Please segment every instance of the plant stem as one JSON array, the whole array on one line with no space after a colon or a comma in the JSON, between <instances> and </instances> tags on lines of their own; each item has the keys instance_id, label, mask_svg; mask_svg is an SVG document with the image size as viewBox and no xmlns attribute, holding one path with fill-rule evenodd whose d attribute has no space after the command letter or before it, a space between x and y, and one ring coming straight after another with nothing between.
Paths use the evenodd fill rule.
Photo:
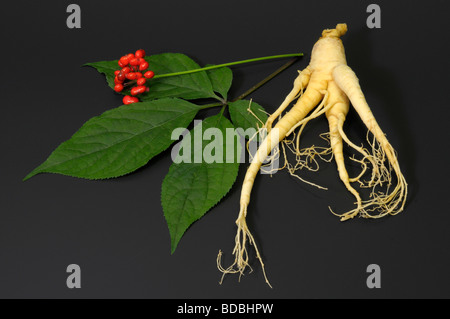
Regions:
<instances>
[{"instance_id":1,"label":"plant stem","mask_svg":"<svg viewBox=\"0 0 450 319\"><path fill-rule=\"evenodd\" d=\"M287 54L270 56L255 58L244 60L227 63L216 65L190 70L164 74L159 74L154 76L153 79L182 75L214 69L241 64L254 62L266 60L277 59L292 57L298 57L303 56L303 53L297 53L293 54Z\"/></svg>"},{"instance_id":2,"label":"plant stem","mask_svg":"<svg viewBox=\"0 0 450 319\"><path fill-rule=\"evenodd\" d=\"M216 107L223 106L227 104L226 102L219 102L217 103L212 103L203 105L199 105L200 108L203 109L211 108Z\"/></svg>"},{"instance_id":3,"label":"plant stem","mask_svg":"<svg viewBox=\"0 0 450 319\"><path fill-rule=\"evenodd\" d=\"M231 101L234 102L243 99L261 87L290 66L297 61L298 57L295 57L268 76L236 98Z\"/></svg>"},{"instance_id":4,"label":"plant stem","mask_svg":"<svg viewBox=\"0 0 450 319\"><path fill-rule=\"evenodd\" d=\"M290 66L297 61L298 57L295 57L265 78L246 91L242 94L236 98L231 100L231 102L235 102L245 98L246 97L261 87ZM221 106L225 106L228 102L223 102L225 103L215 103L207 104L200 107L203 109L215 107Z\"/></svg>"}]
</instances>

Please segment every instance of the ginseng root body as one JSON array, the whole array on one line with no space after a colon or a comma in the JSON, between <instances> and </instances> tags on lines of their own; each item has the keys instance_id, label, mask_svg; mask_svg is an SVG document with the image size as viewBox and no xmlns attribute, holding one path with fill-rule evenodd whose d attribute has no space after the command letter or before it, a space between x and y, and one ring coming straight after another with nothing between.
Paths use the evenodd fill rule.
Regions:
<instances>
[{"instance_id":1,"label":"ginseng root body","mask_svg":"<svg viewBox=\"0 0 450 319\"><path fill-rule=\"evenodd\" d=\"M334 158L340 179L355 199L355 208L350 211L339 214L332 212L343 221L358 216L369 218L378 218L388 215L395 215L403 210L407 195L407 185L399 166L396 153L378 124L365 98L356 75L347 64L344 47L340 38L347 32L347 24L338 24L335 29L326 29L313 47L309 64L296 78L292 89L278 109L270 116L265 124L267 134L253 158L247 170L242 187L240 201L240 211L236 221L237 231L233 253L235 257L233 264L226 269L221 266L221 251L216 262L223 274L232 273L244 274L245 268L250 267L247 244L253 245L257 257L261 264L266 282L270 285L266 275L262 259L254 239L247 226L246 219L248 207L255 178L272 151L282 143L286 143L288 135L296 135L295 141L291 140L289 149L295 153L297 161L296 165L285 165L292 175L299 168L308 167L308 159L304 160L305 155L310 159L315 155L331 154ZM324 113L329 123L329 150L320 150L314 147L301 150L299 140L304 127L308 122ZM369 148L360 147L350 141L343 130L343 125L351 104L373 137ZM359 159L351 158L362 166L361 173L355 177L349 177L344 160L344 142L359 155ZM369 199L362 199L358 191L353 187L352 182L371 190ZM368 181L362 179L370 172ZM292 107L283 115L284 111L293 103ZM378 187L387 185L381 192Z\"/></svg>"}]
</instances>

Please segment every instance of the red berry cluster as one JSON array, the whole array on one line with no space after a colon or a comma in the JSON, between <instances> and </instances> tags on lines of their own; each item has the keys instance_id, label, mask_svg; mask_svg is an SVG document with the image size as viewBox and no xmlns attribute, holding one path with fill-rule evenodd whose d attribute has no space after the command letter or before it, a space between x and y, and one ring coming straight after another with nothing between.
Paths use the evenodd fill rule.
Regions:
<instances>
[{"instance_id":1,"label":"red berry cluster","mask_svg":"<svg viewBox=\"0 0 450 319\"><path fill-rule=\"evenodd\" d=\"M135 96L149 91L149 88L145 85L147 80L152 78L154 75L154 71L146 71L150 64L144 59L145 55L145 50L140 49L135 52L135 54L131 53L121 57L118 62L121 69L114 72L115 76L114 81L115 85L114 90L117 92L121 92L125 86L136 84L132 87L130 92L132 96L128 95L124 95L123 102L125 104L129 104L139 102L139 99ZM140 73L145 71L145 74Z\"/></svg>"}]
</instances>

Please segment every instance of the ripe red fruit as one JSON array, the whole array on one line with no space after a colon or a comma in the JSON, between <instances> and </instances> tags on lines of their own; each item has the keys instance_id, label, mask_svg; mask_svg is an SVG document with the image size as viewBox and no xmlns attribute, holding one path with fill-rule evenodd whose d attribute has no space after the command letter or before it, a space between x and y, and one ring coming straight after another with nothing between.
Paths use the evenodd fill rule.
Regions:
<instances>
[{"instance_id":1,"label":"ripe red fruit","mask_svg":"<svg viewBox=\"0 0 450 319\"><path fill-rule=\"evenodd\" d=\"M139 66L139 70L143 71L147 69L149 67L149 63L148 62L144 60L145 61L141 62Z\"/></svg>"},{"instance_id":2,"label":"ripe red fruit","mask_svg":"<svg viewBox=\"0 0 450 319\"><path fill-rule=\"evenodd\" d=\"M129 61L134 58L135 58L134 54L130 53L125 56L128 58L128 62Z\"/></svg>"},{"instance_id":3,"label":"ripe red fruit","mask_svg":"<svg viewBox=\"0 0 450 319\"><path fill-rule=\"evenodd\" d=\"M141 72L135 72L136 75L136 79L142 78L142 76L143 76Z\"/></svg>"},{"instance_id":4,"label":"ripe red fruit","mask_svg":"<svg viewBox=\"0 0 450 319\"><path fill-rule=\"evenodd\" d=\"M138 94L144 93L146 91L147 87L142 85L138 85L140 86L137 86L138 92Z\"/></svg>"},{"instance_id":5,"label":"ripe red fruit","mask_svg":"<svg viewBox=\"0 0 450 319\"><path fill-rule=\"evenodd\" d=\"M131 71L130 67L126 66L127 67L122 68L121 72L125 74L129 73Z\"/></svg>"},{"instance_id":6,"label":"ripe red fruit","mask_svg":"<svg viewBox=\"0 0 450 319\"><path fill-rule=\"evenodd\" d=\"M116 70L115 72L114 70L114 74L117 76L120 72L120 70Z\"/></svg>"},{"instance_id":7,"label":"ripe red fruit","mask_svg":"<svg viewBox=\"0 0 450 319\"><path fill-rule=\"evenodd\" d=\"M137 92L137 87L133 87L130 91L131 95L135 96L135 95L139 94Z\"/></svg>"},{"instance_id":8,"label":"ripe red fruit","mask_svg":"<svg viewBox=\"0 0 450 319\"><path fill-rule=\"evenodd\" d=\"M115 84L122 83L123 83L123 81L118 79L118 76L115 76L114 81Z\"/></svg>"},{"instance_id":9,"label":"ripe red fruit","mask_svg":"<svg viewBox=\"0 0 450 319\"><path fill-rule=\"evenodd\" d=\"M145 55L145 51L142 49L140 49L135 52L135 57L139 58L143 58Z\"/></svg>"},{"instance_id":10,"label":"ripe red fruit","mask_svg":"<svg viewBox=\"0 0 450 319\"><path fill-rule=\"evenodd\" d=\"M130 60L129 63L131 66L135 66L139 65L139 60L136 58L134 58Z\"/></svg>"},{"instance_id":11,"label":"ripe red fruit","mask_svg":"<svg viewBox=\"0 0 450 319\"><path fill-rule=\"evenodd\" d=\"M130 72L126 74L125 77L129 80L135 80L137 77L136 73L132 72Z\"/></svg>"},{"instance_id":12,"label":"ripe red fruit","mask_svg":"<svg viewBox=\"0 0 450 319\"><path fill-rule=\"evenodd\" d=\"M154 72L152 71L148 71L144 73L144 77L148 79L150 79L154 76Z\"/></svg>"},{"instance_id":13,"label":"ripe red fruit","mask_svg":"<svg viewBox=\"0 0 450 319\"><path fill-rule=\"evenodd\" d=\"M123 64L119 59L118 64L121 68L122 68L126 66L127 65Z\"/></svg>"},{"instance_id":14,"label":"ripe red fruit","mask_svg":"<svg viewBox=\"0 0 450 319\"><path fill-rule=\"evenodd\" d=\"M140 77L139 79L138 77L136 84L137 82L137 85L141 86L145 84L146 82L146 78L144 77Z\"/></svg>"},{"instance_id":15,"label":"ripe red fruit","mask_svg":"<svg viewBox=\"0 0 450 319\"><path fill-rule=\"evenodd\" d=\"M128 57L126 56L122 56L119 61L120 62L124 65L128 65L129 61Z\"/></svg>"},{"instance_id":16,"label":"ripe red fruit","mask_svg":"<svg viewBox=\"0 0 450 319\"><path fill-rule=\"evenodd\" d=\"M139 102L139 99L135 97L132 97L128 95L125 95L123 99L123 103L126 105L134 103Z\"/></svg>"},{"instance_id":17,"label":"ripe red fruit","mask_svg":"<svg viewBox=\"0 0 450 319\"><path fill-rule=\"evenodd\" d=\"M145 92L146 88L145 86L140 85L135 87L134 86L131 90L131 94L133 95L136 95L141 94Z\"/></svg>"},{"instance_id":18,"label":"ripe red fruit","mask_svg":"<svg viewBox=\"0 0 450 319\"><path fill-rule=\"evenodd\" d=\"M123 89L124 88L122 84L121 83L117 83L114 88L115 91L117 92L121 92Z\"/></svg>"},{"instance_id":19,"label":"ripe red fruit","mask_svg":"<svg viewBox=\"0 0 450 319\"><path fill-rule=\"evenodd\" d=\"M123 82L125 80L126 76L124 72L122 70L117 76L118 81Z\"/></svg>"}]
</instances>

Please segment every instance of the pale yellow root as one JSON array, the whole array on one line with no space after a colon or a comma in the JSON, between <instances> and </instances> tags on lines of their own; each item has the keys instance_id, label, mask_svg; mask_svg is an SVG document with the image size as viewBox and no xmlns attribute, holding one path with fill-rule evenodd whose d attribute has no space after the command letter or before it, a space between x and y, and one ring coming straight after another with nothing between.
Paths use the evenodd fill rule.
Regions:
<instances>
[{"instance_id":1,"label":"pale yellow root","mask_svg":"<svg viewBox=\"0 0 450 319\"><path fill-rule=\"evenodd\" d=\"M271 130L273 122L280 116L291 103L303 93L303 91L307 86L310 80L311 73L307 66L303 71L299 71L299 75L297 77L294 81L293 89L291 91L286 97L282 104L278 108L275 112L271 114L265 124L265 128L266 128L268 133Z\"/></svg>"},{"instance_id":2,"label":"pale yellow root","mask_svg":"<svg viewBox=\"0 0 450 319\"><path fill-rule=\"evenodd\" d=\"M330 126L330 143L333 154L336 161L340 178L350 193L354 195L357 207L351 211L341 214L332 213L346 220L358 215L368 218L379 218L388 214L395 215L404 209L407 193L407 184L401 172L395 152L378 125L368 105L360 88L357 77L346 64L344 50L341 42L336 40L345 28L338 25L337 29L325 30L322 37L313 48L312 59L309 67L312 71L312 78L316 71L315 66L317 61L323 63L322 70L332 60L334 65L330 72L332 77L327 79L329 98L328 105L324 107ZM343 124L348 111L349 99L365 124L374 137L373 142L368 139L371 150L356 145L349 140L343 129ZM291 175L294 170L305 168L312 170L305 157L310 160L316 155L326 153L325 149L319 152L315 147L300 149L299 139L305 125L310 119L306 118L295 125L292 130L300 126L297 136L297 145L291 149L297 154L297 162L295 166L285 164ZM356 151L362 155L362 159L349 158L361 164L362 170L358 176L350 178L345 168L343 153L343 140ZM358 182L362 188L372 188L370 199L363 201L359 193L350 185L354 182ZM367 182L361 179L369 168L368 164L370 164L372 171L371 179ZM397 183L394 188L389 187L394 180L391 174L391 170L395 171ZM309 116L314 119L314 114L321 114L323 103ZM377 191L376 188L388 184L386 191ZM330 37L329 41L323 41L323 37ZM385 165L387 159L389 167ZM314 167L318 168L318 164Z\"/></svg>"},{"instance_id":3,"label":"pale yellow root","mask_svg":"<svg viewBox=\"0 0 450 319\"><path fill-rule=\"evenodd\" d=\"M359 160L354 158L355 157L349 158L352 160L361 164L363 168L360 174L356 177L350 179L350 182L359 182L360 187L373 187L380 182L380 175L381 171L380 171L383 167L377 163L377 159L368 152L365 148L357 146L348 138L343 129L344 118L337 123L337 128L339 132L339 136L352 148L363 156L363 158ZM367 160L372 164L372 176L370 182L365 182L361 181L361 177L364 175L368 168L365 162Z\"/></svg>"},{"instance_id":4,"label":"pale yellow root","mask_svg":"<svg viewBox=\"0 0 450 319\"><path fill-rule=\"evenodd\" d=\"M342 125L349 110L349 103L348 99L342 91L337 86L334 81L330 81L328 87L331 108L325 113L329 123L330 135L330 143L337 167L340 179L344 184L349 192L355 197L357 207L353 210L343 215L342 220L344 220L352 218L362 211L362 201L359 194L351 185L349 176L345 166L343 151L343 141L339 130L339 126Z\"/></svg>"},{"instance_id":5,"label":"pale yellow root","mask_svg":"<svg viewBox=\"0 0 450 319\"><path fill-rule=\"evenodd\" d=\"M295 177L306 183L321 189L326 189L326 188L306 180L299 176L296 172L297 170L305 168L312 171L317 171L319 166L317 161L315 158L316 156L326 161L330 161L324 157L332 152L330 148L318 147L314 146L300 150L299 145L300 136L306 124L311 120L326 112L325 106L328 94L325 90L320 93L324 94L322 101L311 114L300 121L293 127L290 130L287 134L281 145L282 149L282 154L284 158L284 166L272 170L271 173L285 169L287 169L291 176ZM266 123L265 128L270 129L275 116L276 115L281 118L280 114L286 108L286 102L292 100L293 92L297 92L299 87L301 88L300 92L295 98L301 97L304 87L308 84L310 77L310 70L307 68L302 71L295 81L294 90L285 100L281 107L270 117ZM287 158L286 149L288 149L295 154L297 163L294 165L290 164ZM280 155L279 146L274 153L265 161L269 161L269 163L265 165L270 166L270 162L279 158ZM302 126L301 127L297 135L295 132L298 126ZM293 138L289 140L288 136L293 136ZM296 140L297 147L293 146ZM312 162L316 165L311 166Z\"/></svg>"},{"instance_id":6,"label":"pale yellow root","mask_svg":"<svg viewBox=\"0 0 450 319\"><path fill-rule=\"evenodd\" d=\"M365 99L364 95L360 87L358 78L348 65L340 65L333 70L333 78L339 87L348 97L353 106L368 129L372 133L380 148L375 148L375 143L372 143L373 157L376 158L382 171L378 174L385 176L378 181L379 184L386 178L390 187L392 181L390 175L383 167L384 158L386 157L389 163L391 169L393 169L396 175L396 186L392 189L389 187L385 193L381 193L372 192L372 199L365 202L365 205L375 207L371 210L378 211L378 214L370 215L371 218L379 218L389 214L393 215L397 214L403 210L406 202L407 194L407 183L400 169L399 163L395 151L387 139L384 133L379 126Z\"/></svg>"},{"instance_id":7,"label":"pale yellow root","mask_svg":"<svg viewBox=\"0 0 450 319\"><path fill-rule=\"evenodd\" d=\"M281 118L263 141L257 151L246 173L241 191L240 208L240 212L236 224L238 228L233 253L235 260L233 264L229 267L225 268L220 265L221 258L221 251L218 257L218 268L223 274L232 273L238 273L242 275L248 265L248 254L246 248L247 239L255 248L257 257L262 267L266 281L269 285L262 260L253 237L247 226L245 219L250 200L250 196L254 181L260 169L262 164L267 158L273 149L282 141L293 126L301 120L322 100L323 96L322 92L326 89L326 82L314 80L312 76L310 82L305 92L300 96L295 104L288 113Z\"/></svg>"},{"instance_id":8,"label":"pale yellow root","mask_svg":"<svg viewBox=\"0 0 450 319\"><path fill-rule=\"evenodd\" d=\"M316 154L320 154L318 156L322 158L323 155L326 151L328 154L328 150L318 152L316 147L311 147L307 149L300 150L300 154L297 149L292 149L289 146L289 142L283 141L282 146L284 161L284 166L277 170L287 169L290 175L296 178L305 183L315 187L323 190L327 190L327 188L307 180L303 178L296 173L297 170L305 168L312 171L317 171L319 167L318 161L314 158ZM296 160L296 164L292 165L288 160L286 152L286 148L292 152L297 153ZM310 163L314 163L315 165L313 168ZM305 155L306 159L303 158Z\"/></svg>"},{"instance_id":9,"label":"pale yellow root","mask_svg":"<svg viewBox=\"0 0 450 319\"><path fill-rule=\"evenodd\" d=\"M300 149L300 137L304 128L309 121L318 117L328 111L331 105L327 103L328 99L328 91L323 91L321 92L324 96L321 103L315 108L313 112L295 125L290 130L287 134L285 139L282 141L282 145L285 165L281 169L286 168L290 175L302 181L303 182L316 187L320 189L327 190L327 188L306 180L298 175L295 171L303 169L307 169L311 171L317 171L319 168L319 164L315 158L316 156L324 160L327 160L323 157L330 154L331 149L327 148L312 146L308 148ZM296 157L296 163L294 166L288 161L286 153L286 148L290 150ZM296 136L291 141L287 137L292 134ZM295 135L294 132L300 126L299 130ZM295 145L291 145L295 142Z\"/></svg>"},{"instance_id":10,"label":"pale yellow root","mask_svg":"<svg viewBox=\"0 0 450 319\"><path fill-rule=\"evenodd\" d=\"M219 284L222 284L225 274L234 274L239 273L239 281L245 270L248 266L252 272L252 269L248 261L248 253L246 248L247 244L247 237L248 239L248 243L254 247L256 254L256 256L259 261L262 268L264 278L266 283L272 288L266 274L264 264L258 249L255 241L247 226L246 219L247 211L245 206L240 212L238 218L236 222L238 228L235 240L235 247L233 253L235 257L234 263L227 268L223 268L221 264L221 259L222 253L220 250L217 259L217 265L218 269L222 272L222 277Z\"/></svg>"},{"instance_id":11,"label":"pale yellow root","mask_svg":"<svg viewBox=\"0 0 450 319\"><path fill-rule=\"evenodd\" d=\"M335 29L327 29L322 32L322 36L313 47L310 63L299 75L294 82L294 87L277 110L270 116L263 128L267 131L267 135L259 147L248 168L242 185L239 216L236 221L237 231L233 253L235 259L231 266L224 268L221 264L222 251L217 255L217 267L224 275L230 273L239 273L239 279L250 265L247 243L252 244L262 268L266 283L270 286L261 256L246 222L247 210L254 181L264 162L275 149L279 155L278 144L296 129L300 127L294 144L294 139L281 145L284 156L287 148L294 151L297 156L297 165L284 164L292 175L298 168L305 167L312 169L309 164L298 159L306 155L310 162L314 162L314 156L325 156L331 153L336 160L340 178L346 187L356 198L356 208L343 214L337 214L343 221L359 214L364 217L377 218L390 214L395 214L403 210L407 193L407 184L401 172L395 152L376 122L359 86L357 77L347 65L344 47L340 38L347 30L346 24L338 24ZM330 128L330 148L311 148L300 150L300 136L306 123L324 113L327 115ZM373 136L375 141L370 142L371 152L354 144L348 139L343 130L343 125L348 109L349 100ZM349 178L344 164L343 151L343 141L362 155L362 159L351 159L362 164L362 172L354 178ZM359 194L349 183L359 182L361 186L372 187L371 198L363 201ZM368 183L361 180L368 168L368 162L372 167L372 177ZM390 173L391 168L396 174L397 185L391 190L392 179ZM387 192L377 192L374 188L388 182ZM284 116L280 116L296 98L296 103ZM389 169L384 164L387 158ZM273 130L272 124L278 119ZM368 214L376 210L378 214Z\"/></svg>"}]
</instances>

